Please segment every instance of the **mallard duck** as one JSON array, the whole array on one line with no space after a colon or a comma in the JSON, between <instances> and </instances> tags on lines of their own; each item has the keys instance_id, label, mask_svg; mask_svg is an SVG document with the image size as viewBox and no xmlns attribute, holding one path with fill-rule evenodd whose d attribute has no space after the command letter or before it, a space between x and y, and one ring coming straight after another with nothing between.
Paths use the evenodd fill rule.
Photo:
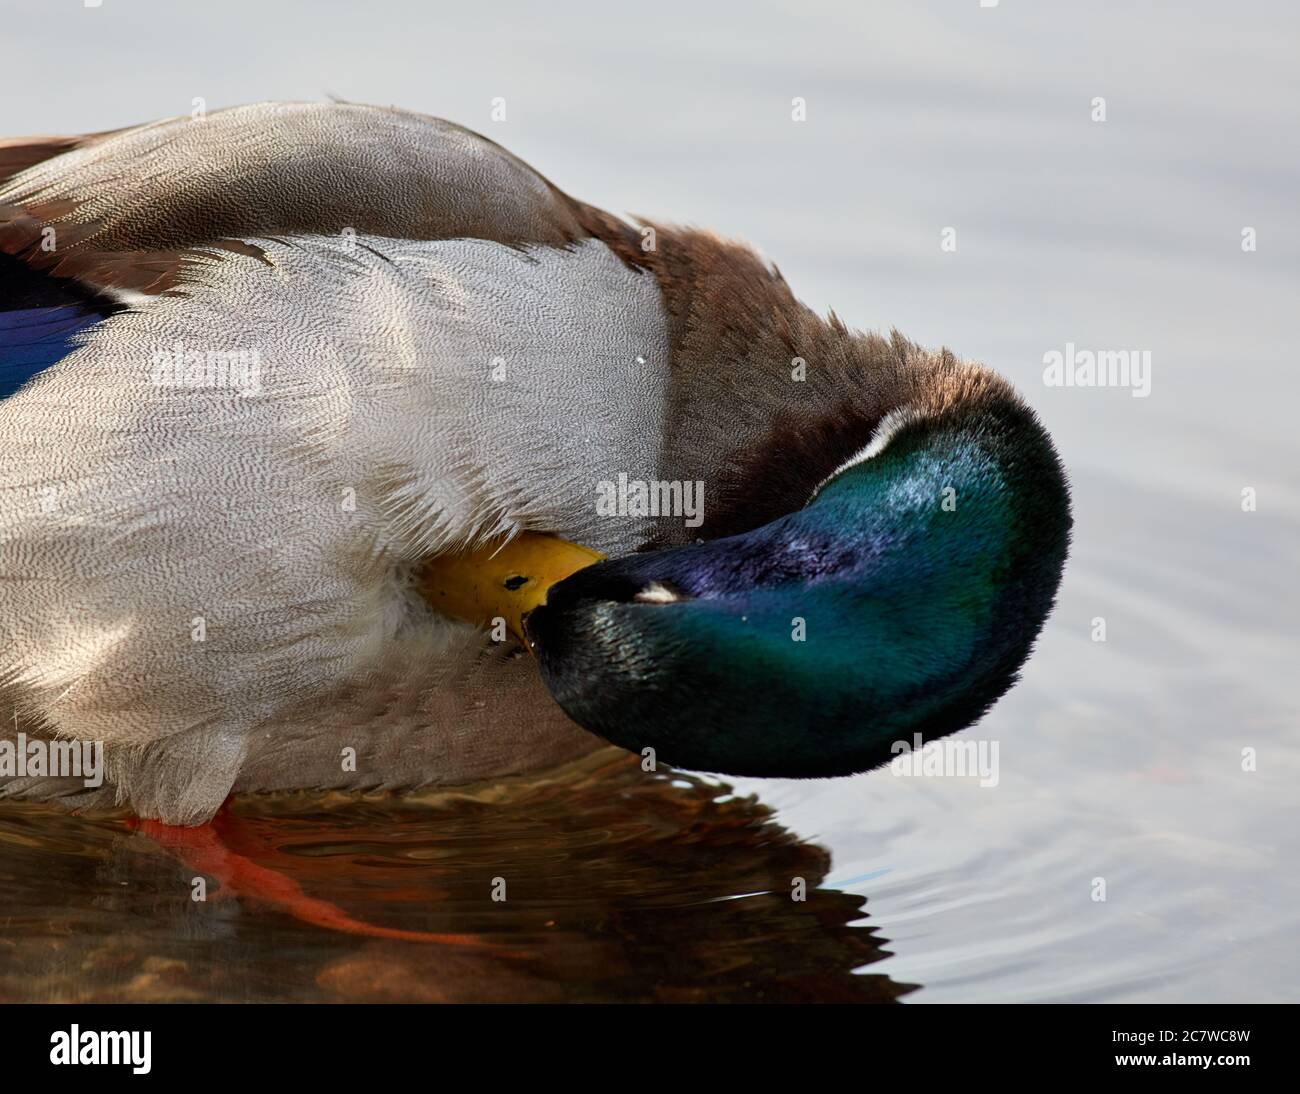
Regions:
<instances>
[{"instance_id":1,"label":"mallard duck","mask_svg":"<svg viewBox=\"0 0 1300 1094\"><path fill-rule=\"evenodd\" d=\"M893 742L945 735L975 722L1014 682L1055 599L1071 528L1066 480L1048 434L1007 382L984 367L814 315L752 249L701 230L621 219L569 197L499 145L452 123L400 110L357 105L272 103L82 137L7 141L0 149L0 709L33 738L105 742L109 778L98 791L66 778L0 773L0 793L116 803L169 824L203 823L231 792L311 788L398 788L531 771L610 742L667 765L743 776L834 776L864 771L891 759Z\"/></svg>"}]
</instances>

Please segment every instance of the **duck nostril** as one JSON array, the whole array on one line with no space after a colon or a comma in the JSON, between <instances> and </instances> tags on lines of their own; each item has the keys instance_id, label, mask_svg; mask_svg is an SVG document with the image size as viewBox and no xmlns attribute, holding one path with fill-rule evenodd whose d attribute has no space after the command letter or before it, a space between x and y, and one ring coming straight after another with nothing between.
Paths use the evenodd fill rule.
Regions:
<instances>
[{"instance_id":1,"label":"duck nostril","mask_svg":"<svg viewBox=\"0 0 1300 1094\"><path fill-rule=\"evenodd\" d=\"M527 576L521 575L511 575L504 580L503 584L506 589L510 591L516 591L525 585L530 580Z\"/></svg>"}]
</instances>

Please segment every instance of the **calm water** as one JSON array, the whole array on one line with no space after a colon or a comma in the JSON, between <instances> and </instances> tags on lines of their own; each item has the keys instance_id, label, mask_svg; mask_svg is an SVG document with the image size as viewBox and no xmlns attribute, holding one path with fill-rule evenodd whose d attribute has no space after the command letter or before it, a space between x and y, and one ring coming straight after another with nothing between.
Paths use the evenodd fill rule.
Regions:
<instances>
[{"instance_id":1,"label":"calm water","mask_svg":"<svg viewBox=\"0 0 1300 1094\"><path fill-rule=\"evenodd\" d=\"M549 777L397 802L243 801L217 827L221 843L167 848L123 819L80 820L35 807L0 807L0 999L441 999L1300 1000L1300 825L1296 824L1300 494L1292 320L1300 286L1299 17L1287 5L1191 3L1133 14L1125 4L860 4L842 11L771 3L740 19L667 3L638 18L596 4L560 18L515 7L396 5L388 23L341 3L231 4L209 9L107 0L101 10L55 9L6 18L10 84L43 92L0 100L0 132L102 129L207 104L334 94L439 113L488 132L575 194L612 209L710 225L758 244L808 302L861 327L890 327L992 364L1016 380L1057 437L1074 482L1077 535L1059 606L1021 683L969 736L999 744L999 782L875 775L818 783L650 778L613 752ZM1151 393L1043 386L1042 355L1065 346L1152 351ZM79 80L50 83L43 68L51 40ZM390 937L401 930L463 935L456 945ZM494 126L486 116L494 95L508 99L508 122ZM214 878L207 902L190 900L190 877ZM808 122L788 120L793 95L808 99ZM957 252L939 251L942 228L957 228ZM791 901L791 878L807 879L807 901ZM1107 121L1089 120L1093 97L1106 98ZM1258 251L1241 251L1242 228L1256 229ZM1241 511L1244 487L1257 490L1257 511Z\"/></svg>"}]
</instances>

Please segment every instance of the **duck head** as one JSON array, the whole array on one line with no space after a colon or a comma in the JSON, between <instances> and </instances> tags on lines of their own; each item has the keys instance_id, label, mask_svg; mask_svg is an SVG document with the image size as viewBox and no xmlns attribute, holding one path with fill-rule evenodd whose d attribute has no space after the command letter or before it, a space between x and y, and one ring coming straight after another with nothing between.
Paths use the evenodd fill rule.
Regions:
<instances>
[{"instance_id":1,"label":"duck head","mask_svg":"<svg viewBox=\"0 0 1300 1094\"><path fill-rule=\"evenodd\" d=\"M888 762L894 741L942 737L974 722L1013 684L1053 603L1066 552L1070 516L1063 475L1048 439L1027 407L1009 400L999 405L963 404L933 416L898 414L881 422L870 444L810 490L806 505L745 533L597 563L563 580L526 619L525 632L548 688L569 717L612 742L676 766L737 775L802 777L847 775Z\"/></svg>"}]
</instances>

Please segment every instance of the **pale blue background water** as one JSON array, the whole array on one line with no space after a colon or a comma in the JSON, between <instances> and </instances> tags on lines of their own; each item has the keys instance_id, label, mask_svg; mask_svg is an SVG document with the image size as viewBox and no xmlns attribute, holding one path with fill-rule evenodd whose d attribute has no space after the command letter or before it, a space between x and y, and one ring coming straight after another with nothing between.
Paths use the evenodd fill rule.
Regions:
<instances>
[{"instance_id":1,"label":"pale blue background water","mask_svg":"<svg viewBox=\"0 0 1300 1094\"><path fill-rule=\"evenodd\" d=\"M1298 1000L1297 699L1298 370L1291 347L1300 283L1300 15L1290 3L1087 3L956 0L942 3L549 5L319 2L190 4L105 0L102 5L0 2L6 56L0 134L91 131L189 111L197 95L211 108L262 99L352 98L439 114L488 133L575 195L612 210L698 223L755 243L810 305L988 362L1011 377L1046 418L1073 476L1077 536L1060 603L1021 685L973 733L1000 742L1001 782L995 790L957 779L904 780L885 773L831 783L746 782L797 831L832 848L832 881L861 894L895 955L871 970L925 986L909 999ZM1043 387L1042 355L1073 340L1079 347L1150 349L1153 392ZM943 227L957 228L957 253L939 251ZM1242 487L1258 490L1258 512L1240 511ZM1241 771L1241 748L1258 749L1258 772ZM791 97L807 99L807 122L790 121ZM1241 252L1242 227L1258 230L1258 252ZM1108 121L1090 121L1092 97L1106 97ZM506 97L508 121L489 120L493 97ZM1107 619L1108 642L1089 640L1095 616ZM1107 901L1090 899L1094 877L1106 878Z\"/></svg>"}]
</instances>

